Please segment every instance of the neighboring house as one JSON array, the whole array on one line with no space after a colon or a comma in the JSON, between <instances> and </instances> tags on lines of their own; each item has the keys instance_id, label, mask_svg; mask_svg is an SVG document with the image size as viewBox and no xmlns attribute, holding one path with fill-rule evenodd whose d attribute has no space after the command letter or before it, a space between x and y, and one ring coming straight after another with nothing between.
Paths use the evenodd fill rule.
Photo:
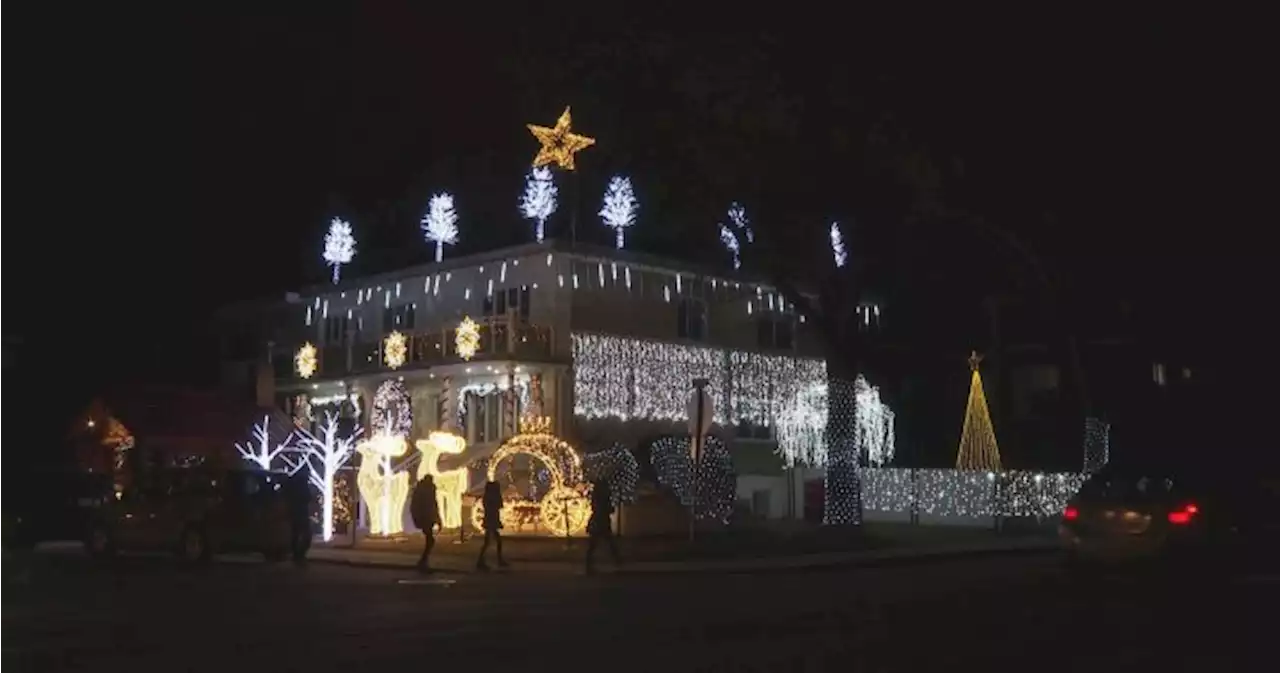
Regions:
<instances>
[{"instance_id":1,"label":"neighboring house","mask_svg":"<svg viewBox=\"0 0 1280 673\"><path fill-rule=\"evenodd\" d=\"M233 400L226 395L169 386L136 386L116 390L95 398L73 422L69 436L75 448L77 465L86 472L112 474L118 486L123 487L137 470L157 466L177 466L197 463L213 465L238 466L242 460L234 445L249 439L252 427L266 416L272 417L269 427L276 442L283 441L292 429L291 420L279 411Z\"/></svg>"},{"instance_id":2,"label":"neighboring house","mask_svg":"<svg viewBox=\"0 0 1280 673\"><path fill-rule=\"evenodd\" d=\"M362 426L374 415L374 395L388 380L403 383L412 412L411 441L442 427L452 427L468 441L466 459L483 458L518 430L518 419L531 411L548 418L553 431L581 451L600 450L617 441L637 450L651 436L687 432L686 405L695 377L706 377L715 400L713 433L728 441L740 479L739 497L772 517L789 513L784 499L797 488L785 485L781 460L776 455L776 423L794 407L801 388L825 382L825 366L812 335L779 292L762 281L619 250L548 243L515 247L289 293L283 301L241 305L220 314L224 367L234 388L267 398L305 425L322 420L327 411L358 416ZM458 329L466 318L479 327L475 353L459 353ZM313 362L299 371L298 356L306 344L315 349ZM878 320L878 306L865 311ZM397 357L403 336L403 362Z\"/></svg>"}]
</instances>

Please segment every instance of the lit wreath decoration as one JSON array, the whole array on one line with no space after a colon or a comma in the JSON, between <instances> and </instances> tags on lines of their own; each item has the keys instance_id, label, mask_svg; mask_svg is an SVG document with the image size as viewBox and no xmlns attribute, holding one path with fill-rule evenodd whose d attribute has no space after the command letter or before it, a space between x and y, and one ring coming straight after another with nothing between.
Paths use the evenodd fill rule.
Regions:
<instances>
[{"instance_id":1,"label":"lit wreath decoration","mask_svg":"<svg viewBox=\"0 0 1280 673\"><path fill-rule=\"evenodd\" d=\"M388 435L408 437L412 429L412 413L410 397L402 382L397 379L391 379L382 383L377 389L374 396L371 423L374 431L373 435Z\"/></svg>"},{"instance_id":2,"label":"lit wreath decoration","mask_svg":"<svg viewBox=\"0 0 1280 673\"><path fill-rule=\"evenodd\" d=\"M615 443L609 449L586 454L583 458L584 471L587 479L594 483L600 479L608 482L612 501L615 506L622 504L635 502L639 477L639 464L633 453L620 443Z\"/></svg>"},{"instance_id":3,"label":"lit wreath decoration","mask_svg":"<svg viewBox=\"0 0 1280 673\"><path fill-rule=\"evenodd\" d=\"M495 482L499 463L518 454L529 455L543 464L549 474L550 490L538 501L525 498L506 499L499 517L504 527L516 527L533 515L548 531L557 536L576 535L585 530L590 511L589 490L585 484L581 458L569 444L551 434L518 434L505 442L488 460L487 479ZM472 523L478 529L483 529L483 503L478 501L472 510Z\"/></svg>"}]
</instances>

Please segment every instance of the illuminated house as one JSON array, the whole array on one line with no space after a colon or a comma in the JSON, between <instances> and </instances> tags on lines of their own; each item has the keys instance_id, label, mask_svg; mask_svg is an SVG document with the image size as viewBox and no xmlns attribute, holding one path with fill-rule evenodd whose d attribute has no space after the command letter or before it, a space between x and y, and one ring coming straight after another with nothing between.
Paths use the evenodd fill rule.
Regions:
<instances>
[{"instance_id":1,"label":"illuminated house","mask_svg":"<svg viewBox=\"0 0 1280 673\"><path fill-rule=\"evenodd\" d=\"M239 355L224 354L225 368L235 385L263 397L268 388L249 365L267 358L275 403L306 424L341 406L364 426L374 416L374 393L386 380L402 381L412 412L410 442L441 428L454 427L468 442L459 464L485 457L518 431L518 418L535 404L550 421L552 431L583 451L604 449L615 441L642 451L645 443L658 435L687 432L686 405L694 377L706 377L715 400L714 431L729 443L739 478L739 500L763 516L787 516L803 489L785 483L781 460L777 457L774 426L805 395L801 388L825 381L825 365L790 304L772 287L724 272L711 272L622 250L565 245L550 241L428 264L289 294L285 301L244 307L224 313L224 332L241 335ZM469 318L479 328L474 353L459 352L459 327ZM266 352L254 352L252 344L269 344ZM472 470L473 484L484 476Z\"/></svg>"}]
</instances>

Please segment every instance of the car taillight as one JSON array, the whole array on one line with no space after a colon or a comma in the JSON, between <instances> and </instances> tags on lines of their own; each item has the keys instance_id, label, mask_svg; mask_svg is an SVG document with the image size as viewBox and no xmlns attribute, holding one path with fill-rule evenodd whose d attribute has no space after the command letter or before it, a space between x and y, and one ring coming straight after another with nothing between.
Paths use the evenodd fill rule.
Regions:
<instances>
[{"instance_id":1,"label":"car taillight","mask_svg":"<svg viewBox=\"0 0 1280 673\"><path fill-rule=\"evenodd\" d=\"M1181 508L1168 512L1168 520L1170 524L1181 525L1189 524L1194 516L1199 510L1197 505L1193 503L1188 503Z\"/></svg>"},{"instance_id":2,"label":"car taillight","mask_svg":"<svg viewBox=\"0 0 1280 673\"><path fill-rule=\"evenodd\" d=\"M1069 521L1077 520L1079 516L1079 512L1077 508L1073 506L1067 506L1063 513L1063 519Z\"/></svg>"}]
</instances>

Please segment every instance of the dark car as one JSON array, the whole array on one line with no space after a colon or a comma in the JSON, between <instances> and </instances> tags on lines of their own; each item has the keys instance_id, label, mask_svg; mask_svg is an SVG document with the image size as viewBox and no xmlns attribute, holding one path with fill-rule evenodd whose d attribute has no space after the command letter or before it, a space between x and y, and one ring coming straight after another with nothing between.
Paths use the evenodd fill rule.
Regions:
<instances>
[{"instance_id":1,"label":"dark car","mask_svg":"<svg viewBox=\"0 0 1280 673\"><path fill-rule=\"evenodd\" d=\"M41 471L29 474L19 483L15 483L7 494L13 497L4 505L3 542L5 548L29 548L46 541L83 540L97 510L114 499L110 475L74 472Z\"/></svg>"},{"instance_id":2,"label":"dark car","mask_svg":"<svg viewBox=\"0 0 1280 673\"><path fill-rule=\"evenodd\" d=\"M162 470L121 494L120 498L100 510L86 539L86 549L94 556L107 556L118 550L160 551L171 550L184 560L201 561L221 552L255 552L264 554L268 560L280 560L288 553L290 541L289 514L283 490L287 476L282 473L247 469L221 470L200 467Z\"/></svg>"},{"instance_id":3,"label":"dark car","mask_svg":"<svg viewBox=\"0 0 1280 673\"><path fill-rule=\"evenodd\" d=\"M1275 560L1280 499L1275 482L1247 470L1221 470L1205 464L1193 467L1112 464L1090 477L1065 507L1059 532L1066 555L1074 568L1095 568L1101 565L1145 561L1200 564L1220 564L1231 567L1263 566Z\"/></svg>"}]
</instances>

